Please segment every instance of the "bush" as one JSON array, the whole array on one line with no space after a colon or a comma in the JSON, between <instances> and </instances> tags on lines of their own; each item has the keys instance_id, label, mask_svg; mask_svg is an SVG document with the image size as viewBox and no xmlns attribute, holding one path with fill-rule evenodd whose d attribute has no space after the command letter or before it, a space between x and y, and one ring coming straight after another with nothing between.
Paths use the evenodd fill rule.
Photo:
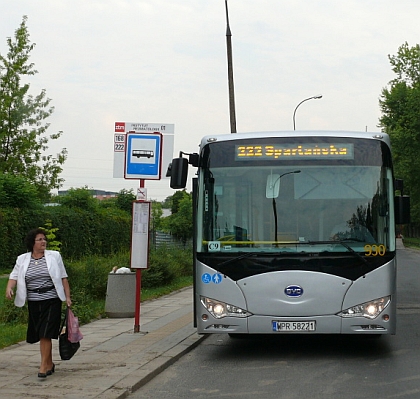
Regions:
<instances>
[{"instance_id":1,"label":"bush","mask_svg":"<svg viewBox=\"0 0 420 399\"><path fill-rule=\"evenodd\" d=\"M130 253L126 251L112 256L103 257L97 256L91 256L79 261L71 261L65 262L71 288L73 305L74 310L82 323L88 322L98 314L92 307L92 301L105 299L107 289L108 275L114 267L130 267ZM150 254L150 267L142 271L142 288L146 289L167 285L173 282L177 276L192 276L192 251L169 247L161 247L157 249L151 249Z\"/></svg>"},{"instance_id":2,"label":"bush","mask_svg":"<svg viewBox=\"0 0 420 399\"><path fill-rule=\"evenodd\" d=\"M68 207L51 207L48 211L48 217L54 226L58 228L57 234L57 240L61 242L61 251L63 258L75 260L94 255L101 255L105 256L115 254L121 251L125 251L130 247L131 233L131 216L121 210L108 208L108 209L98 207L97 212L93 212L78 208L69 208Z\"/></svg>"},{"instance_id":3,"label":"bush","mask_svg":"<svg viewBox=\"0 0 420 399\"><path fill-rule=\"evenodd\" d=\"M116 197L115 204L119 209L124 211L131 215L132 211L132 204L136 199L133 189L128 190L124 189L121 189Z\"/></svg>"},{"instance_id":4,"label":"bush","mask_svg":"<svg viewBox=\"0 0 420 399\"><path fill-rule=\"evenodd\" d=\"M66 195L58 198L60 204L66 207L73 209L82 209L88 211L95 211L98 207L98 199L94 198L91 191L86 187L82 188L73 188L69 189Z\"/></svg>"},{"instance_id":5,"label":"bush","mask_svg":"<svg viewBox=\"0 0 420 399\"><path fill-rule=\"evenodd\" d=\"M64 260L69 277L72 299L72 308L82 324L88 323L99 316L105 316L105 303L108 275L114 267L129 267L130 259L130 253L127 251L111 256L102 257L98 256L91 256L79 261L72 261ZM183 278L189 280L192 273L192 251L169 247L162 247L156 250L152 249L150 255L150 268L142 271L142 287L147 293L149 288L158 287L160 295L168 293L177 288L169 285L178 277L187 276ZM22 308L15 307L13 302L0 297L0 341L3 347L24 339L27 320L27 304ZM0 281L0 289L3 293L8 280L3 277ZM18 336L13 339L13 335L18 332ZM63 302L63 313L66 305Z\"/></svg>"},{"instance_id":6,"label":"bush","mask_svg":"<svg viewBox=\"0 0 420 399\"><path fill-rule=\"evenodd\" d=\"M151 288L170 284L176 277L192 275L192 251L169 246L161 246L150 251L150 267L142 272L142 287L147 288Z\"/></svg>"},{"instance_id":7,"label":"bush","mask_svg":"<svg viewBox=\"0 0 420 399\"><path fill-rule=\"evenodd\" d=\"M92 197L91 192L87 189L71 189L68 194L60 199L62 205L51 207L41 206L39 200L29 201L32 186L23 185L24 180L12 179L6 176L0 176L0 272L8 272L13 266L17 256L26 251L23 241L28 231L36 227L51 225L56 233L55 240L61 243L60 251L65 259L77 260L92 255L99 255L108 256L126 250L130 247L132 222L131 213L119 208L127 208L134 194L122 191L118 197L121 203L117 206L116 201L100 207L98 199ZM7 185L7 191L3 190ZM16 208L12 204L16 202Z\"/></svg>"},{"instance_id":8,"label":"bush","mask_svg":"<svg viewBox=\"0 0 420 399\"><path fill-rule=\"evenodd\" d=\"M38 209L42 207L41 202L38 197L38 193L34 185L24 178L13 174L2 173L0 176L0 208L8 208L6 207L25 209Z\"/></svg>"},{"instance_id":9,"label":"bush","mask_svg":"<svg viewBox=\"0 0 420 399\"><path fill-rule=\"evenodd\" d=\"M88 297L92 299L102 299L106 297L108 275L115 266L120 267L129 267L130 257L129 252L123 252L110 257L91 256L79 261L71 261L65 262L67 272L69 276L69 281L71 288L73 300L76 302L81 298Z\"/></svg>"},{"instance_id":10,"label":"bush","mask_svg":"<svg viewBox=\"0 0 420 399\"><path fill-rule=\"evenodd\" d=\"M27 250L24 244L24 238L29 230L43 225L45 221L43 210L25 210L10 208L0 208L0 271L9 270L14 266L17 256Z\"/></svg>"}]
</instances>

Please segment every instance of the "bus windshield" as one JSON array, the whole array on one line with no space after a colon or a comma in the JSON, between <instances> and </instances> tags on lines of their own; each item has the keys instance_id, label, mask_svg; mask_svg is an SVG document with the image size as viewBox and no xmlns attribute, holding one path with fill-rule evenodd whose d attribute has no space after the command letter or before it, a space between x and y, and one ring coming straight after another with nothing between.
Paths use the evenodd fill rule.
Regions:
<instances>
[{"instance_id":1,"label":"bus windshield","mask_svg":"<svg viewBox=\"0 0 420 399\"><path fill-rule=\"evenodd\" d=\"M202 152L203 163L199 173L199 194L197 218L197 253L246 253L242 256L250 256L265 253L303 253L339 252L394 251L395 247L392 218L393 184L392 168L388 146L379 141L366 139L312 137L301 137L294 139L289 137L264 139L239 142L234 140L208 144Z\"/></svg>"}]
</instances>

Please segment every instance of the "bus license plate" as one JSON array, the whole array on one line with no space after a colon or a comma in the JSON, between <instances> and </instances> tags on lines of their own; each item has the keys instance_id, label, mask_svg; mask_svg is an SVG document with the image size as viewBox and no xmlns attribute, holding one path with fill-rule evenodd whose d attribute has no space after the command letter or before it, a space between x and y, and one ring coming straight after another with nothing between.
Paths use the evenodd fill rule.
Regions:
<instances>
[{"instance_id":1,"label":"bus license plate","mask_svg":"<svg viewBox=\"0 0 420 399\"><path fill-rule=\"evenodd\" d=\"M278 332L311 332L316 331L316 321L272 321L272 327L273 331Z\"/></svg>"}]
</instances>

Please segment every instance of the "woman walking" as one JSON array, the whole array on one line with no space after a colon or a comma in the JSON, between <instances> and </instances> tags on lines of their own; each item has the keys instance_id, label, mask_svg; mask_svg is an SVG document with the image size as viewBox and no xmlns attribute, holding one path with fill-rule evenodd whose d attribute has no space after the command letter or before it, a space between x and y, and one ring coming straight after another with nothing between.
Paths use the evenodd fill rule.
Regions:
<instances>
[{"instance_id":1,"label":"woman walking","mask_svg":"<svg viewBox=\"0 0 420 399\"><path fill-rule=\"evenodd\" d=\"M70 289L65 268L59 252L46 249L47 241L44 229L39 229L30 230L25 239L28 252L19 256L9 278L6 290L6 299L12 299L16 285L15 305L22 308L28 300L28 324L26 341L30 344L40 342L40 348L41 360L38 374L38 378L45 378L55 372L55 366L52 359L52 339L58 339L60 326L62 301L66 302L67 306L71 307Z\"/></svg>"}]
</instances>

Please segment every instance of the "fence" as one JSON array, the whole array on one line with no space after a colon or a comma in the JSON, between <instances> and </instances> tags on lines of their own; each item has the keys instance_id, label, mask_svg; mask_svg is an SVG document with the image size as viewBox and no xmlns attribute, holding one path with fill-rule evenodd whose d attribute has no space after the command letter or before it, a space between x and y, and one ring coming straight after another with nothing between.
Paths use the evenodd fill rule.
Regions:
<instances>
[{"instance_id":1,"label":"fence","mask_svg":"<svg viewBox=\"0 0 420 399\"><path fill-rule=\"evenodd\" d=\"M158 248L160 246L164 245L168 247L183 248L188 247L192 245L192 239L188 240L185 244L180 240L176 238L172 235L169 233L167 233L159 231L151 231L151 244L154 248Z\"/></svg>"}]
</instances>

